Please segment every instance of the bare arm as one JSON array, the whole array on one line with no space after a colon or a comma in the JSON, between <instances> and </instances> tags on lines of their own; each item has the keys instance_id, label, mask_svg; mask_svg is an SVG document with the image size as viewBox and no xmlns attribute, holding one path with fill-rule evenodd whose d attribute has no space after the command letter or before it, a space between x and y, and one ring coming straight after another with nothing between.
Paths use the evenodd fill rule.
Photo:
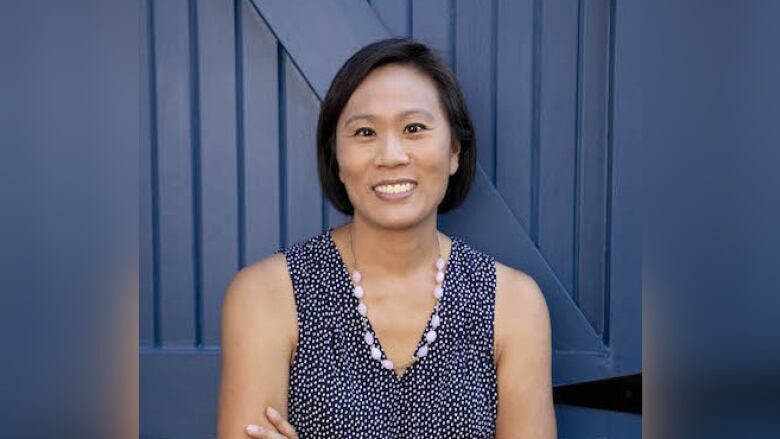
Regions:
<instances>
[{"instance_id":1,"label":"bare arm","mask_svg":"<svg viewBox=\"0 0 780 439\"><path fill-rule=\"evenodd\" d=\"M497 264L497 284L499 288L496 299L496 331L502 334L500 349L497 354L498 391L499 395L496 437L500 439L514 438L552 439L556 437L556 427L552 396L551 361L551 336L549 316L545 300L537 284L530 276L508 267Z\"/></svg>"},{"instance_id":2,"label":"bare arm","mask_svg":"<svg viewBox=\"0 0 780 439\"><path fill-rule=\"evenodd\" d=\"M217 424L217 435L219 439L236 439L249 437L244 430L244 425L253 424L268 427L274 426L265 415L268 405L274 408L287 419L287 396L289 381L289 371L293 340L297 333L294 298L284 255L275 254L241 270L235 277L226 291L222 307L221 370Z\"/></svg>"}]
</instances>

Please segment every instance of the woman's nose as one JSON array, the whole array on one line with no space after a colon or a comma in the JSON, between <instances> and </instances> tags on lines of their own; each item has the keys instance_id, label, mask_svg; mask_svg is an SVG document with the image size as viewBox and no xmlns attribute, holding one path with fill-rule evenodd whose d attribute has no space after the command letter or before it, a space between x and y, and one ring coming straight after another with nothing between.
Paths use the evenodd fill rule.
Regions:
<instances>
[{"instance_id":1,"label":"woman's nose","mask_svg":"<svg viewBox=\"0 0 780 439\"><path fill-rule=\"evenodd\" d=\"M401 164L405 164L409 162L409 157L405 150L401 139L396 136L387 136L380 146L376 159L376 164L386 166L395 166Z\"/></svg>"}]
</instances>

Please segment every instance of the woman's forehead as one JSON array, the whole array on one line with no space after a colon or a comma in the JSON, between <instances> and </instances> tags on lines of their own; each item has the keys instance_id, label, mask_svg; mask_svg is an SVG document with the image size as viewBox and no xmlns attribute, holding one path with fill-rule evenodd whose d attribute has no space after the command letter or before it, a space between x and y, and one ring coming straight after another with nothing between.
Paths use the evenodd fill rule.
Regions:
<instances>
[{"instance_id":1,"label":"woman's forehead","mask_svg":"<svg viewBox=\"0 0 780 439\"><path fill-rule=\"evenodd\" d=\"M376 69L369 74L354 91L343 110L341 120L353 119L359 115L367 115L379 118L405 116L411 114L415 111L422 115L426 114L436 118L440 113L438 92L435 83L425 74L412 67L400 65L388 65Z\"/></svg>"}]
</instances>

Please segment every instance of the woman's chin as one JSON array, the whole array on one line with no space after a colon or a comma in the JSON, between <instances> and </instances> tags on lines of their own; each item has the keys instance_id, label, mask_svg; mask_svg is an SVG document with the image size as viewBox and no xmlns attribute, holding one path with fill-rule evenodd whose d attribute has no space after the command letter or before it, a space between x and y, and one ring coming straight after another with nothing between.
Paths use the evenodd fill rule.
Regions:
<instances>
[{"instance_id":1,"label":"woman's chin","mask_svg":"<svg viewBox=\"0 0 780 439\"><path fill-rule=\"evenodd\" d=\"M424 219L426 215L418 206L409 205L401 206L375 206L370 207L371 211L368 215L363 215L369 218L372 218L374 223L383 228L394 229L400 229L412 227Z\"/></svg>"}]
</instances>

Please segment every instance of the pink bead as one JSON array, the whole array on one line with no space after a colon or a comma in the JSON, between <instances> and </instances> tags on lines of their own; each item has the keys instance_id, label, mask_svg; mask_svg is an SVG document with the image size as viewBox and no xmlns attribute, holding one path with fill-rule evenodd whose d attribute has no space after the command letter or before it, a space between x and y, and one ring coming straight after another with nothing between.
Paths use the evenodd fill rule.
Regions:
<instances>
[{"instance_id":1,"label":"pink bead","mask_svg":"<svg viewBox=\"0 0 780 439\"><path fill-rule=\"evenodd\" d=\"M440 271L444 269L446 263L445 263L444 259L440 258L438 258L436 262L436 266Z\"/></svg>"},{"instance_id":2,"label":"pink bead","mask_svg":"<svg viewBox=\"0 0 780 439\"><path fill-rule=\"evenodd\" d=\"M361 302L357 307L358 312L363 316L366 316L367 314L367 308L365 304Z\"/></svg>"},{"instance_id":3,"label":"pink bead","mask_svg":"<svg viewBox=\"0 0 780 439\"><path fill-rule=\"evenodd\" d=\"M428 348L427 345L423 345L419 350L418 349L417 356L421 358L426 356L428 352Z\"/></svg>"},{"instance_id":4,"label":"pink bead","mask_svg":"<svg viewBox=\"0 0 780 439\"><path fill-rule=\"evenodd\" d=\"M373 335L369 332L366 332L364 337L365 341L368 345L373 345L374 339Z\"/></svg>"},{"instance_id":5,"label":"pink bead","mask_svg":"<svg viewBox=\"0 0 780 439\"><path fill-rule=\"evenodd\" d=\"M440 299L442 297L443 293L443 289L441 286L437 286L434 290L434 296L438 299Z\"/></svg>"},{"instance_id":6,"label":"pink bead","mask_svg":"<svg viewBox=\"0 0 780 439\"><path fill-rule=\"evenodd\" d=\"M357 283L361 281L362 277L361 273L359 271L355 270L354 272L353 270L352 278L355 283Z\"/></svg>"},{"instance_id":7,"label":"pink bead","mask_svg":"<svg viewBox=\"0 0 780 439\"><path fill-rule=\"evenodd\" d=\"M428 343L433 343L431 342L435 341L437 335L435 330L430 330L430 331L426 333L425 338Z\"/></svg>"},{"instance_id":8,"label":"pink bead","mask_svg":"<svg viewBox=\"0 0 780 439\"><path fill-rule=\"evenodd\" d=\"M381 357L381 351L377 348L372 346L371 349L371 357L375 360L379 360Z\"/></svg>"},{"instance_id":9,"label":"pink bead","mask_svg":"<svg viewBox=\"0 0 780 439\"><path fill-rule=\"evenodd\" d=\"M360 287L359 285L355 287L353 291L353 295L357 298L362 298L364 294L364 291L361 286Z\"/></svg>"},{"instance_id":10,"label":"pink bead","mask_svg":"<svg viewBox=\"0 0 780 439\"><path fill-rule=\"evenodd\" d=\"M393 369L393 362L388 359L386 359L381 361L381 364L383 368L391 370Z\"/></svg>"},{"instance_id":11,"label":"pink bead","mask_svg":"<svg viewBox=\"0 0 780 439\"><path fill-rule=\"evenodd\" d=\"M445 276L443 272L442 271L438 271L436 275L436 282L438 283L442 283L444 279Z\"/></svg>"},{"instance_id":12,"label":"pink bead","mask_svg":"<svg viewBox=\"0 0 780 439\"><path fill-rule=\"evenodd\" d=\"M432 316L431 323L431 327L436 328L440 325L440 318L438 314L436 314Z\"/></svg>"}]
</instances>

